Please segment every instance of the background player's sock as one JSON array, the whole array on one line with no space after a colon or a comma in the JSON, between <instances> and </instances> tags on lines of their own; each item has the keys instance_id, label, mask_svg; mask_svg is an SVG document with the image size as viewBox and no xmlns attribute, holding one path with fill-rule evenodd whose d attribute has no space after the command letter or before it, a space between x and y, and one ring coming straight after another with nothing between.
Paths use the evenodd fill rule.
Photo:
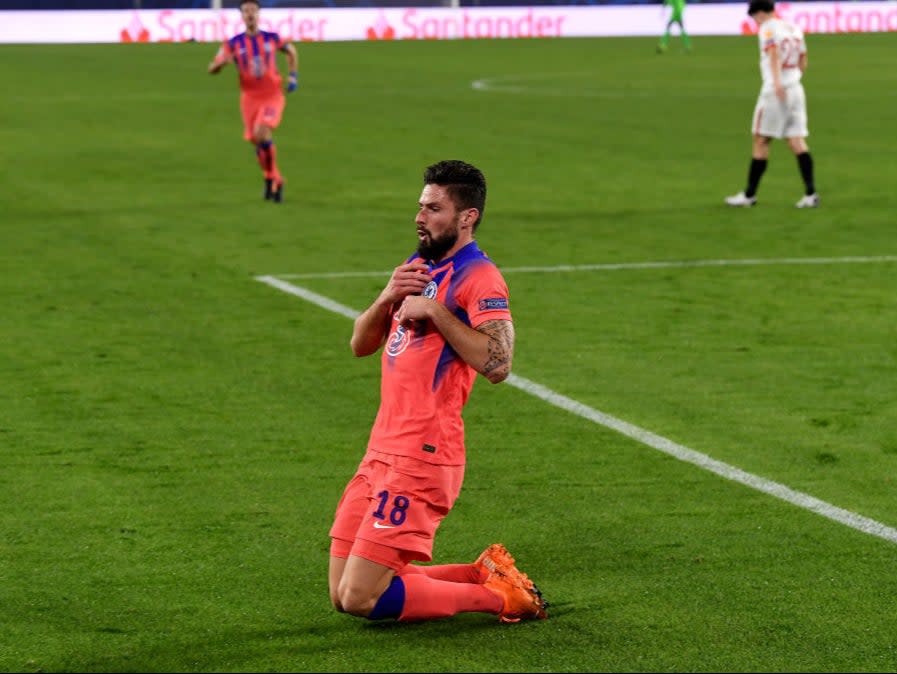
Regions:
<instances>
[{"instance_id":1,"label":"background player's sock","mask_svg":"<svg viewBox=\"0 0 897 674\"><path fill-rule=\"evenodd\" d=\"M270 174L276 184L274 189L277 189L277 185L282 185L284 181L277 164L277 151L275 143L271 140L269 148L270 164Z\"/></svg>"},{"instance_id":2,"label":"background player's sock","mask_svg":"<svg viewBox=\"0 0 897 674\"><path fill-rule=\"evenodd\" d=\"M797 154L797 159L801 175L805 184L805 194L810 195L815 193L815 188L813 168L813 161L809 152L804 152L798 155Z\"/></svg>"},{"instance_id":3,"label":"background player's sock","mask_svg":"<svg viewBox=\"0 0 897 674\"><path fill-rule=\"evenodd\" d=\"M256 145L256 154L260 166L266 179L271 179L276 177L274 173L275 162L274 157L275 153L273 141L264 141Z\"/></svg>"},{"instance_id":4,"label":"background player's sock","mask_svg":"<svg viewBox=\"0 0 897 674\"><path fill-rule=\"evenodd\" d=\"M749 169L748 183L744 193L748 198L755 196L759 185L760 180L767 167L768 160L764 159L758 159L752 158Z\"/></svg>"},{"instance_id":5,"label":"background player's sock","mask_svg":"<svg viewBox=\"0 0 897 674\"><path fill-rule=\"evenodd\" d=\"M502 611L504 604L503 598L480 584L449 582L430 578L423 574L414 573L400 578L404 585L405 592L404 605L398 620L407 621L444 618L463 612L481 612L498 614Z\"/></svg>"}]
</instances>

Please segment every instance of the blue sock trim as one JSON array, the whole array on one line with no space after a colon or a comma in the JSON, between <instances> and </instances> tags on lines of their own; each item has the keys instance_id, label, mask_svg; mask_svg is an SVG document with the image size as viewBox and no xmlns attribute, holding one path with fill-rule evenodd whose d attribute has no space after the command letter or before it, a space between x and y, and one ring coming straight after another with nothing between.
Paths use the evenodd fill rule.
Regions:
<instances>
[{"instance_id":1,"label":"blue sock trim","mask_svg":"<svg viewBox=\"0 0 897 674\"><path fill-rule=\"evenodd\" d=\"M264 141L262 142L257 144L257 149L266 150L271 146L273 141Z\"/></svg>"},{"instance_id":2,"label":"blue sock trim","mask_svg":"<svg viewBox=\"0 0 897 674\"><path fill-rule=\"evenodd\" d=\"M391 618L398 618L401 614L405 600L405 588L403 580L398 577L394 577L388 587L380 597L371 613L367 618L371 620L377 620Z\"/></svg>"}]
</instances>

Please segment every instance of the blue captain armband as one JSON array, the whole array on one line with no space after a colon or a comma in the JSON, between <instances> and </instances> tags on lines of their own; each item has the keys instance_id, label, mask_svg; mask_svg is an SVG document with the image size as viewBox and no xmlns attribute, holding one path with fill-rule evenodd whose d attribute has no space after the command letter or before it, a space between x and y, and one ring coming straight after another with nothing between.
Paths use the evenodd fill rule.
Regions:
<instances>
[{"instance_id":1,"label":"blue captain armband","mask_svg":"<svg viewBox=\"0 0 897 674\"><path fill-rule=\"evenodd\" d=\"M289 74L287 91L292 92L296 90L298 86L298 75L297 71L291 71Z\"/></svg>"}]
</instances>

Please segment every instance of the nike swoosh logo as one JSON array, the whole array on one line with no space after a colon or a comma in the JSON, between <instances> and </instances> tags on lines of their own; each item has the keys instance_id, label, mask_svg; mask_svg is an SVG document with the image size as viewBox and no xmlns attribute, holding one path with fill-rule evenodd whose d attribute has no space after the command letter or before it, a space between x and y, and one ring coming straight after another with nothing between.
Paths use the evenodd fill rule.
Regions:
<instances>
[{"instance_id":1,"label":"nike swoosh logo","mask_svg":"<svg viewBox=\"0 0 897 674\"><path fill-rule=\"evenodd\" d=\"M395 528L392 526L379 523L381 522L376 521L373 523L374 528L380 529Z\"/></svg>"}]
</instances>

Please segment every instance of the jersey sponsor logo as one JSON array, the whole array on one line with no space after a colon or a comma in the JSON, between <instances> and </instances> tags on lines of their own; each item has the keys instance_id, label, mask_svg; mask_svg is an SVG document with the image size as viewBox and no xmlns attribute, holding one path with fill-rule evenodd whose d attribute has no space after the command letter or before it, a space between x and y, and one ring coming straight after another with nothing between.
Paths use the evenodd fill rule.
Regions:
<instances>
[{"instance_id":1,"label":"jersey sponsor logo","mask_svg":"<svg viewBox=\"0 0 897 674\"><path fill-rule=\"evenodd\" d=\"M434 299L436 296L438 287L435 281L431 281L425 288L422 293L422 296L429 299Z\"/></svg>"},{"instance_id":2,"label":"jersey sponsor logo","mask_svg":"<svg viewBox=\"0 0 897 674\"><path fill-rule=\"evenodd\" d=\"M376 520L373 524L374 528L379 529L388 529L395 528L394 526L383 524Z\"/></svg>"},{"instance_id":3,"label":"jersey sponsor logo","mask_svg":"<svg viewBox=\"0 0 897 674\"><path fill-rule=\"evenodd\" d=\"M407 347L411 340L411 331L400 325L396 329L389 337L386 346L386 351L388 355L394 357L400 355Z\"/></svg>"},{"instance_id":4,"label":"jersey sponsor logo","mask_svg":"<svg viewBox=\"0 0 897 674\"><path fill-rule=\"evenodd\" d=\"M479 301L479 310L500 309L508 309L508 302L507 298L490 298L488 299L483 299Z\"/></svg>"}]
</instances>

